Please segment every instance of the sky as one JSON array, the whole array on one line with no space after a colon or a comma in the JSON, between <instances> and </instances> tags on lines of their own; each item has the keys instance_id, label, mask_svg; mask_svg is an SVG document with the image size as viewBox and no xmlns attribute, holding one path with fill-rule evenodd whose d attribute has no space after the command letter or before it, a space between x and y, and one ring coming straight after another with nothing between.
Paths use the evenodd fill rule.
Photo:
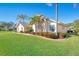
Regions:
<instances>
[{"instance_id":1,"label":"sky","mask_svg":"<svg viewBox=\"0 0 79 59\"><path fill-rule=\"evenodd\" d=\"M50 19L56 20L56 4L54 3L50 4L44 3L0 3L0 21L2 21L11 22L11 21L16 23L17 21L18 23L18 19L16 17L17 15L24 14L28 16L33 17L33 16L41 14L49 18ZM67 4L69 3L61 4L63 3L60 4L59 2L58 7L58 16L59 22L68 23L70 23L77 19L79 19L79 9L77 5L78 4ZM30 19L25 19L27 23L28 21L29 23Z\"/></svg>"}]
</instances>

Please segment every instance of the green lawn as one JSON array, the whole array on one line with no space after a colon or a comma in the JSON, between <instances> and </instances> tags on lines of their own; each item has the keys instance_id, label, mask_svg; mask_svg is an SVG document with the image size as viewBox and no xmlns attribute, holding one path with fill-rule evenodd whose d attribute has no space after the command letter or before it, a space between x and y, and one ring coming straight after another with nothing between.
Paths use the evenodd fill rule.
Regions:
<instances>
[{"instance_id":1,"label":"green lawn","mask_svg":"<svg viewBox=\"0 0 79 59\"><path fill-rule=\"evenodd\" d=\"M58 40L45 40L41 38L39 38L35 36L30 36L22 35L11 32L0 32L0 55L3 56L23 56L21 55L25 56L29 56L27 55L32 56L33 55L34 56L39 55L37 56L42 55L40 56L45 55L46 56L47 55L51 55L49 56L53 55L51 56L58 55L56 56L70 55L79 55L79 36L75 36L71 37L66 40L56 41Z\"/></svg>"}]
</instances>

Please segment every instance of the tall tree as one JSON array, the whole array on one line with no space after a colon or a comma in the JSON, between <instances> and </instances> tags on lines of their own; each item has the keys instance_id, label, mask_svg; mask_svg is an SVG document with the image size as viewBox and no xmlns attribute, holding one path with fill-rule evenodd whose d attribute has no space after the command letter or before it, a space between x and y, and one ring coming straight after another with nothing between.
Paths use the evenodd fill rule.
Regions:
<instances>
[{"instance_id":1,"label":"tall tree","mask_svg":"<svg viewBox=\"0 0 79 59\"><path fill-rule=\"evenodd\" d=\"M43 31L43 27L41 23L42 23L41 20L41 15L37 15L37 16L32 17L31 23L33 24L37 24L36 25L41 32Z\"/></svg>"},{"instance_id":2,"label":"tall tree","mask_svg":"<svg viewBox=\"0 0 79 59\"><path fill-rule=\"evenodd\" d=\"M45 26L46 24L47 26L49 21L47 20L50 20L42 15L38 15L33 17L32 18L31 22L33 25L33 23L37 25L38 29L40 29L41 32L43 32L44 28L44 24L45 22ZM48 32L48 27L47 30Z\"/></svg>"},{"instance_id":3,"label":"tall tree","mask_svg":"<svg viewBox=\"0 0 79 59\"><path fill-rule=\"evenodd\" d=\"M39 22L39 21L41 17L42 16L37 16L39 15L32 17L31 24Z\"/></svg>"},{"instance_id":4,"label":"tall tree","mask_svg":"<svg viewBox=\"0 0 79 59\"><path fill-rule=\"evenodd\" d=\"M19 22L24 22L24 20L28 17L26 15L22 14L21 15L17 15L17 19L19 19Z\"/></svg>"}]
</instances>

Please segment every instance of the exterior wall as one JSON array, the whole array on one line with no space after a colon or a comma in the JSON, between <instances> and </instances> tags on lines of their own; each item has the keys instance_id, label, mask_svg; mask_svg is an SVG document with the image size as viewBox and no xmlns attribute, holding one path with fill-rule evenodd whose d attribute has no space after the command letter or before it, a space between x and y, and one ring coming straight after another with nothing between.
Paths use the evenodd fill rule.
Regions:
<instances>
[{"instance_id":1,"label":"exterior wall","mask_svg":"<svg viewBox=\"0 0 79 59\"><path fill-rule=\"evenodd\" d=\"M33 24L32 27L32 28L34 31L35 32L39 32L39 30L37 24Z\"/></svg>"},{"instance_id":2,"label":"exterior wall","mask_svg":"<svg viewBox=\"0 0 79 59\"><path fill-rule=\"evenodd\" d=\"M66 27L62 25L58 25L58 32L67 32L67 27Z\"/></svg>"},{"instance_id":3,"label":"exterior wall","mask_svg":"<svg viewBox=\"0 0 79 59\"><path fill-rule=\"evenodd\" d=\"M24 33L24 26L21 24L19 24L17 28L17 32L23 31Z\"/></svg>"},{"instance_id":4,"label":"exterior wall","mask_svg":"<svg viewBox=\"0 0 79 59\"><path fill-rule=\"evenodd\" d=\"M47 32L47 26L44 22L43 25L43 32Z\"/></svg>"},{"instance_id":5,"label":"exterior wall","mask_svg":"<svg viewBox=\"0 0 79 59\"><path fill-rule=\"evenodd\" d=\"M43 28L43 32L57 32L57 27L55 22L52 22L47 25L44 24L46 23L43 23L44 27ZM66 32L67 31L67 27L66 27L62 25L58 24L58 32ZM40 32L37 26L37 23L36 25L34 24L33 23L32 27L35 33L36 32ZM54 31L50 31L49 29L49 25L56 27L55 28L55 30Z\"/></svg>"},{"instance_id":6,"label":"exterior wall","mask_svg":"<svg viewBox=\"0 0 79 59\"><path fill-rule=\"evenodd\" d=\"M36 27L35 29L35 23L34 25L33 23L32 28L34 31L35 33L36 31L35 32Z\"/></svg>"},{"instance_id":7,"label":"exterior wall","mask_svg":"<svg viewBox=\"0 0 79 59\"><path fill-rule=\"evenodd\" d=\"M38 28L38 24L34 24L33 23L32 28L34 31L35 32L40 32L42 31ZM46 31L45 23L41 24L43 25L43 32L47 32Z\"/></svg>"},{"instance_id":8,"label":"exterior wall","mask_svg":"<svg viewBox=\"0 0 79 59\"><path fill-rule=\"evenodd\" d=\"M67 27L62 25L58 24L58 32L67 32ZM54 22L50 23L50 24L55 26L55 31L53 32L57 32L57 28L56 23L52 23Z\"/></svg>"},{"instance_id":9,"label":"exterior wall","mask_svg":"<svg viewBox=\"0 0 79 59\"><path fill-rule=\"evenodd\" d=\"M52 22L49 24L55 26L55 31L53 32L57 32L56 28L57 30L56 25L56 23Z\"/></svg>"}]
</instances>

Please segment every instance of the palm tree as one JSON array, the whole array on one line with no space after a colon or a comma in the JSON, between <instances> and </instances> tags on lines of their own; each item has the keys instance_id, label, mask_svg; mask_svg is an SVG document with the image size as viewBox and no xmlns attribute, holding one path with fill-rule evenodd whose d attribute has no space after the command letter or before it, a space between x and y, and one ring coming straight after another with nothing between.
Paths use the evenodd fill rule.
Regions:
<instances>
[{"instance_id":1,"label":"palm tree","mask_svg":"<svg viewBox=\"0 0 79 59\"><path fill-rule=\"evenodd\" d=\"M30 23L33 24L37 23L40 19L40 16L37 15L37 16L32 17L32 19Z\"/></svg>"},{"instance_id":2,"label":"palm tree","mask_svg":"<svg viewBox=\"0 0 79 59\"><path fill-rule=\"evenodd\" d=\"M43 31L44 24L43 26L44 19L42 18L44 18L43 15L38 15L33 17L32 16L31 24L36 24L36 25L40 30L42 33Z\"/></svg>"},{"instance_id":3,"label":"palm tree","mask_svg":"<svg viewBox=\"0 0 79 59\"><path fill-rule=\"evenodd\" d=\"M44 24L45 22L45 27L48 27L44 29L48 29L45 31L48 32L49 31L48 26L48 25L50 22L49 18L45 17L44 20L45 18Z\"/></svg>"},{"instance_id":4,"label":"palm tree","mask_svg":"<svg viewBox=\"0 0 79 59\"><path fill-rule=\"evenodd\" d=\"M38 15L33 17L32 16L31 24L36 24L38 28L42 30L40 31L43 32L43 30L46 29L46 27L45 29L44 26L48 26L49 20L48 18L43 16L44 15ZM47 29L47 33L48 31L48 27ZM46 25L43 24L44 22L45 24ZM39 25L37 25L37 24L38 24Z\"/></svg>"},{"instance_id":5,"label":"palm tree","mask_svg":"<svg viewBox=\"0 0 79 59\"><path fill-rule=\"evenodd\" d=\"M17 15L17 19L19 19L19 22L24 22L24 18L25 19L28 17L26 15L22 14L21 15Z\"/></svg>"}]
</instances>

